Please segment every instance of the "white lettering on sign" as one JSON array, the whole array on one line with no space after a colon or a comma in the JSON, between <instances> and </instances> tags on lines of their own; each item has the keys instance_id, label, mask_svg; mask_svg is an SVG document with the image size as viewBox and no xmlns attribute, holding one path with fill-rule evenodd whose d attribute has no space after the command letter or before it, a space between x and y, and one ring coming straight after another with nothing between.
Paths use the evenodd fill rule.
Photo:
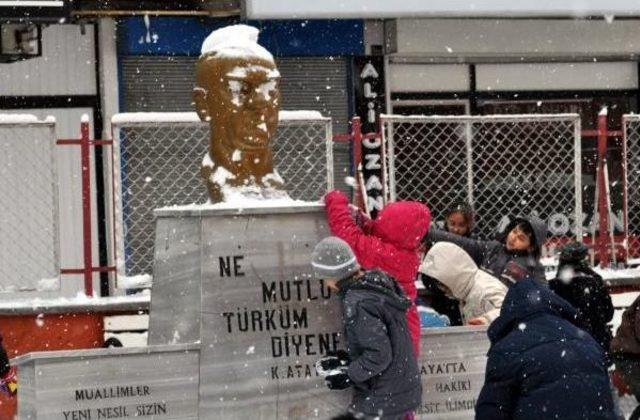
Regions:
<instances>
[{"instance_id":1,"label":"white lettering on sign","mask_svg":"<svg viewBox=\"0 0 640 420\"><path fill-rule=\"evenodd\" d=\"M364 94L365 98L375 98L377 97L377 93L372 91L371 83L367 82L364 85Z\"/></svg>"},{"instance_id":2,"label":"white lettering on sign","mask_svg":"<svg viewBox=\"0 0 640 420\"><path fill-rule=\"evenodd\" d=\"M375 149L380 147L381 145L381 138L377 137L376 138L370 139L371 138L366 138L362 141L362 145L366 148L371 149Z\"/></svg>"},{"instance_id":3,"label":"white lettering on sign","mask_svg":"<svg viewBox=\"0 0 640 420\"><path fill-rule=\"evenodd\" d=\"M367 104L368 108L367 117L367 121L370 123L375 123L376 120L375 105L372 101Z\"/></svg>"},{"instance_id":4,"label":"white lettering on sign","mask_svg":"<svg viewBox=\"0 0 640 420\"><path fill-rule=\"evenodd\" d=\"M374 66L370 63L367 63L364 67L359 77L363 79L368 77L377 78L380 76Z\"/></svg>"},{"instance_id":5,"label":"white lettering on sign","mask_svg":"<svg viewBox=\"0 0 640 420\"><path fill-rule=\"evenodd\" d=\"M374 170L381 169L380 159L380 155L376 154L367 154L364 156L367 161L365 165L365 169L370 170Z\"/></svg>"},{"instance_id":6,"label":"white lettering on sign","mask_svg":"<svg viewBox=\"0 0 640 420\"><path fill-rule=\"evenodd\" d=\"M369 209L374 209L378 211L382 210L384 206L383 198L382 196L374 197L369 196L368 199L368 205Z\"/></svg>"},{"instance_id":7,"label":"white lettering on sign","mask_svg":"<svg viewBox=\"0 0 640 420\"><path fill-rule=\"evenodd\" d=\"M381 183L379 178L375 175L371 175L366 181L366 183L365 187L367 191L375 190L382 191L383 189L382 183Z\"/></svg>"},{"instance_id":8,"label":"white lettering on sign","mask_svg":"<svg viewBox=\"0 0 640 420\"><path fill-rule=\"evenodd\" d=\"M368 193L374 192L373 196L369 193L365 205L368 209L378 211L382 209L384 205L384 200L382 194L384 188L379 175L374 175L370 172L375 172L382 169L380 150L382 142L381 138L377 137L372 139L367 138L362 141L362 145L370 152L364 155L364 169L369 171L366 177L364 188ZM362 94L366 102L366 116L363 116L366 122L375 126L377 118L377 109L376 101L381 96L381 92L374 91L381 87L379 81L380 75L375 66L370 61L364 65L360 74L360 79L362 79L363 87Z\"/></svg>"}]
</instances>

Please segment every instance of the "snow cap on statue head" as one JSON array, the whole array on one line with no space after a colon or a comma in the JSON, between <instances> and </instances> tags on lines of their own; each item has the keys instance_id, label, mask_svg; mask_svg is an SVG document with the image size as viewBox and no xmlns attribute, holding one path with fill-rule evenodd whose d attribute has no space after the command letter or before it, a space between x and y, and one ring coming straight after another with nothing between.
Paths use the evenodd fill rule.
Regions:
<instances>
[{"instance_id":1,"label":"snow cap on statue head","mask_svg":"<svg viewBox=\"0 0 640 420\"><path fill-rule=\"evenodd\" d=\"M246 57L253 57L275 63L272 54L263 47L257 43L259 32L258 28L242 24L228 26L215 30L204 40L201 50L201 56L212 55L219 57L239 58Z\"/></svg>"}]
</instances>

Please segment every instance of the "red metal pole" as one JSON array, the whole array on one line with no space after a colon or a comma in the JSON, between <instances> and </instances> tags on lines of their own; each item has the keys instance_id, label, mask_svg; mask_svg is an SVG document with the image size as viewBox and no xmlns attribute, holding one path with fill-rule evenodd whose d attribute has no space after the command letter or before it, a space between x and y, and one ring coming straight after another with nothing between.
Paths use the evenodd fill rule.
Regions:
<instances>
[{"instance_id":1,"label":"red metal pole","mask_svg":"<svg viewBox=\"0 0 640 420\"><path fill-rule=\"evenodd\" d=\"M84 264L83 269L85 292L86 295L93 296L93 289L92 280L93 276L92 245L91 212L91 200L90 157L89 122L83 120L81 124L81 164L82 168L81 172L82 186L83 247Z\"/></svg>"},{"instance_id":2,"label":"red metal pole","mask_svg":"<svg viewBox=\"0 0 640 420\"><path fill-rule=\"evenodd\" d=\"M599 227L599 231L597 243L600 266L604 268L609 265L609 258L607 250L609 223L609 217L607 203L605 179L605 173L604 175L608 136L607 129L607 113L605 108L598 116L598 143L597 147L598 157L597 182L600 193L598 199Z\"/></svg>"},{"instance_id":3,"label":"red metal pole","mask_svg":"<svg viewBox=\"0 0 640 420\"><path fill-rule=\"evenodd\" d=\"M354 175L356 187L355 191L356 195L356 204L361 210L365 211L365 204L363 200L363 195L360 189L359 174L359 169L362 162L362 141L361 118L356 116L352 120L352 132L354 168Z\"/></svg>"},{"instance_id":4,"label":"red metal pole","mask_svg":"<svg viewBox=\"0 0 640 420\"><path fill-rule=\"evenodd\" d=\"M113 262L116 268L114 271L114 283L117 287L118 277L118 266L117 239L116 216L116 178L115 171L116 159L115 161L116 153L115 147L119 146L119 142L115 141L113 124L111 130L112 145L111 146L111 185L112 225L112 236Z\"/></svg>"}]
</instances>

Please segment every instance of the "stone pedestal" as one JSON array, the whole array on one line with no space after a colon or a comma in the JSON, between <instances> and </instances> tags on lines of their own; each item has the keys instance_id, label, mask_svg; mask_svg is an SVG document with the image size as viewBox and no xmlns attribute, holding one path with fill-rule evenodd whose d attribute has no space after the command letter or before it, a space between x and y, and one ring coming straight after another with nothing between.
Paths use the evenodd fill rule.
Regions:
<instances>
[{"instance_id":1,"label":"stone pedestal","mask_svg":"<svg viewBox=\"0 0 640 420\"><path fill-rule=\"evenodd\" d=\"M316 375L314 363L323 353L345 347L338 299L320 281L311 277L310 257L315 244L328 234L322 206L308 204L282 208L210 209L165 209L156 211L157 220L154 283L151 302L149 340L151 345L199 342L201 346L199 405L200 418L248 419L326 419L345 410L351 392L333 392L327 389L322 378Z\"/></svg>"},{"instance_id":2,"label":"stone pedestal","mask_svg":"<svg viewBox=\"0 0 640 420\"><path fill-rule=\"evenodd\" d=\"M474 418L475 412L474 408L477 398L484 383L486 360L486 354L490 344L486 334L487 327L446 327L448 328L428 329L423 332L421 338L421 353L419 362L423 387L422 404L416 414L419 419L429 419L470 420Z\"/></svg>"},{"instance_id":3,"label":"stone pedestal","mask_svg":"<svg viewBox=\"0 0 640 420\"><path fill-rule=\"evenodd\" d=\"M19 391L18 418L38 420L84 420L126 418L180 419L198 419L199 345L175 345L131 348L84 350L30 353L11 361L19 369Z\"/></svg>"},{"instance_id":4,"label":"stone pedestal","mask_svg":"<svg viewBox=\"0 0 640 420\"><path fill-rule=\"evenodd\" d=\"M78 420L107 418L202 419L327 419L347 409L352 390L330 391L315 373L314 363L328 351L346 347L338 298L321 282L311 277L310 258L315 244L329 234L322 205L303 204L286 207L233 209L229 208L201 208L163 209L157 210L154 277L150 311L149 348L112 349L29 354L13 361L19 368L19 418ZM484 327L456 327L423 331L420 362L423 386L423 402L417 414L420 419L472 419L475 400L482 386L489 342Z\"/></svg>"}]
</instances>

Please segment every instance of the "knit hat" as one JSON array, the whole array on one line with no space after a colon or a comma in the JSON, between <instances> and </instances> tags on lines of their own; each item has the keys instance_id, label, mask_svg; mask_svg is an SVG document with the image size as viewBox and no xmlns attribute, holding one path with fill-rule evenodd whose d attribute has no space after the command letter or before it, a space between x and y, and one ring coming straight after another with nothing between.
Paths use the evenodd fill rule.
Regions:
<instances>
[{"instance_id":1,"label":"knit hat","mask_svg":"<svg viewBox=\"0 0 640 420\"><path fill-rule=\"evenodd\" d=\"M336 237L332 236L325 238L316 245L312 254L312 259L311 264L313 268L314 276L319 279L334 279L341 280L355 274L360 268L353 252L347 243L341 239Z\"/></svg>"},{"instance_id":2,"label":"knit hat","mask_svg":"<svg viewBox=\"0 0 640 420\"><path fill-rule=\"evenodd\" d=\"M561 248L560 257L560 263L578 263L582 262L587 258L588 252L588 247L582 243L576 241L566 244Z\"/></svg>"}]
</instances>

